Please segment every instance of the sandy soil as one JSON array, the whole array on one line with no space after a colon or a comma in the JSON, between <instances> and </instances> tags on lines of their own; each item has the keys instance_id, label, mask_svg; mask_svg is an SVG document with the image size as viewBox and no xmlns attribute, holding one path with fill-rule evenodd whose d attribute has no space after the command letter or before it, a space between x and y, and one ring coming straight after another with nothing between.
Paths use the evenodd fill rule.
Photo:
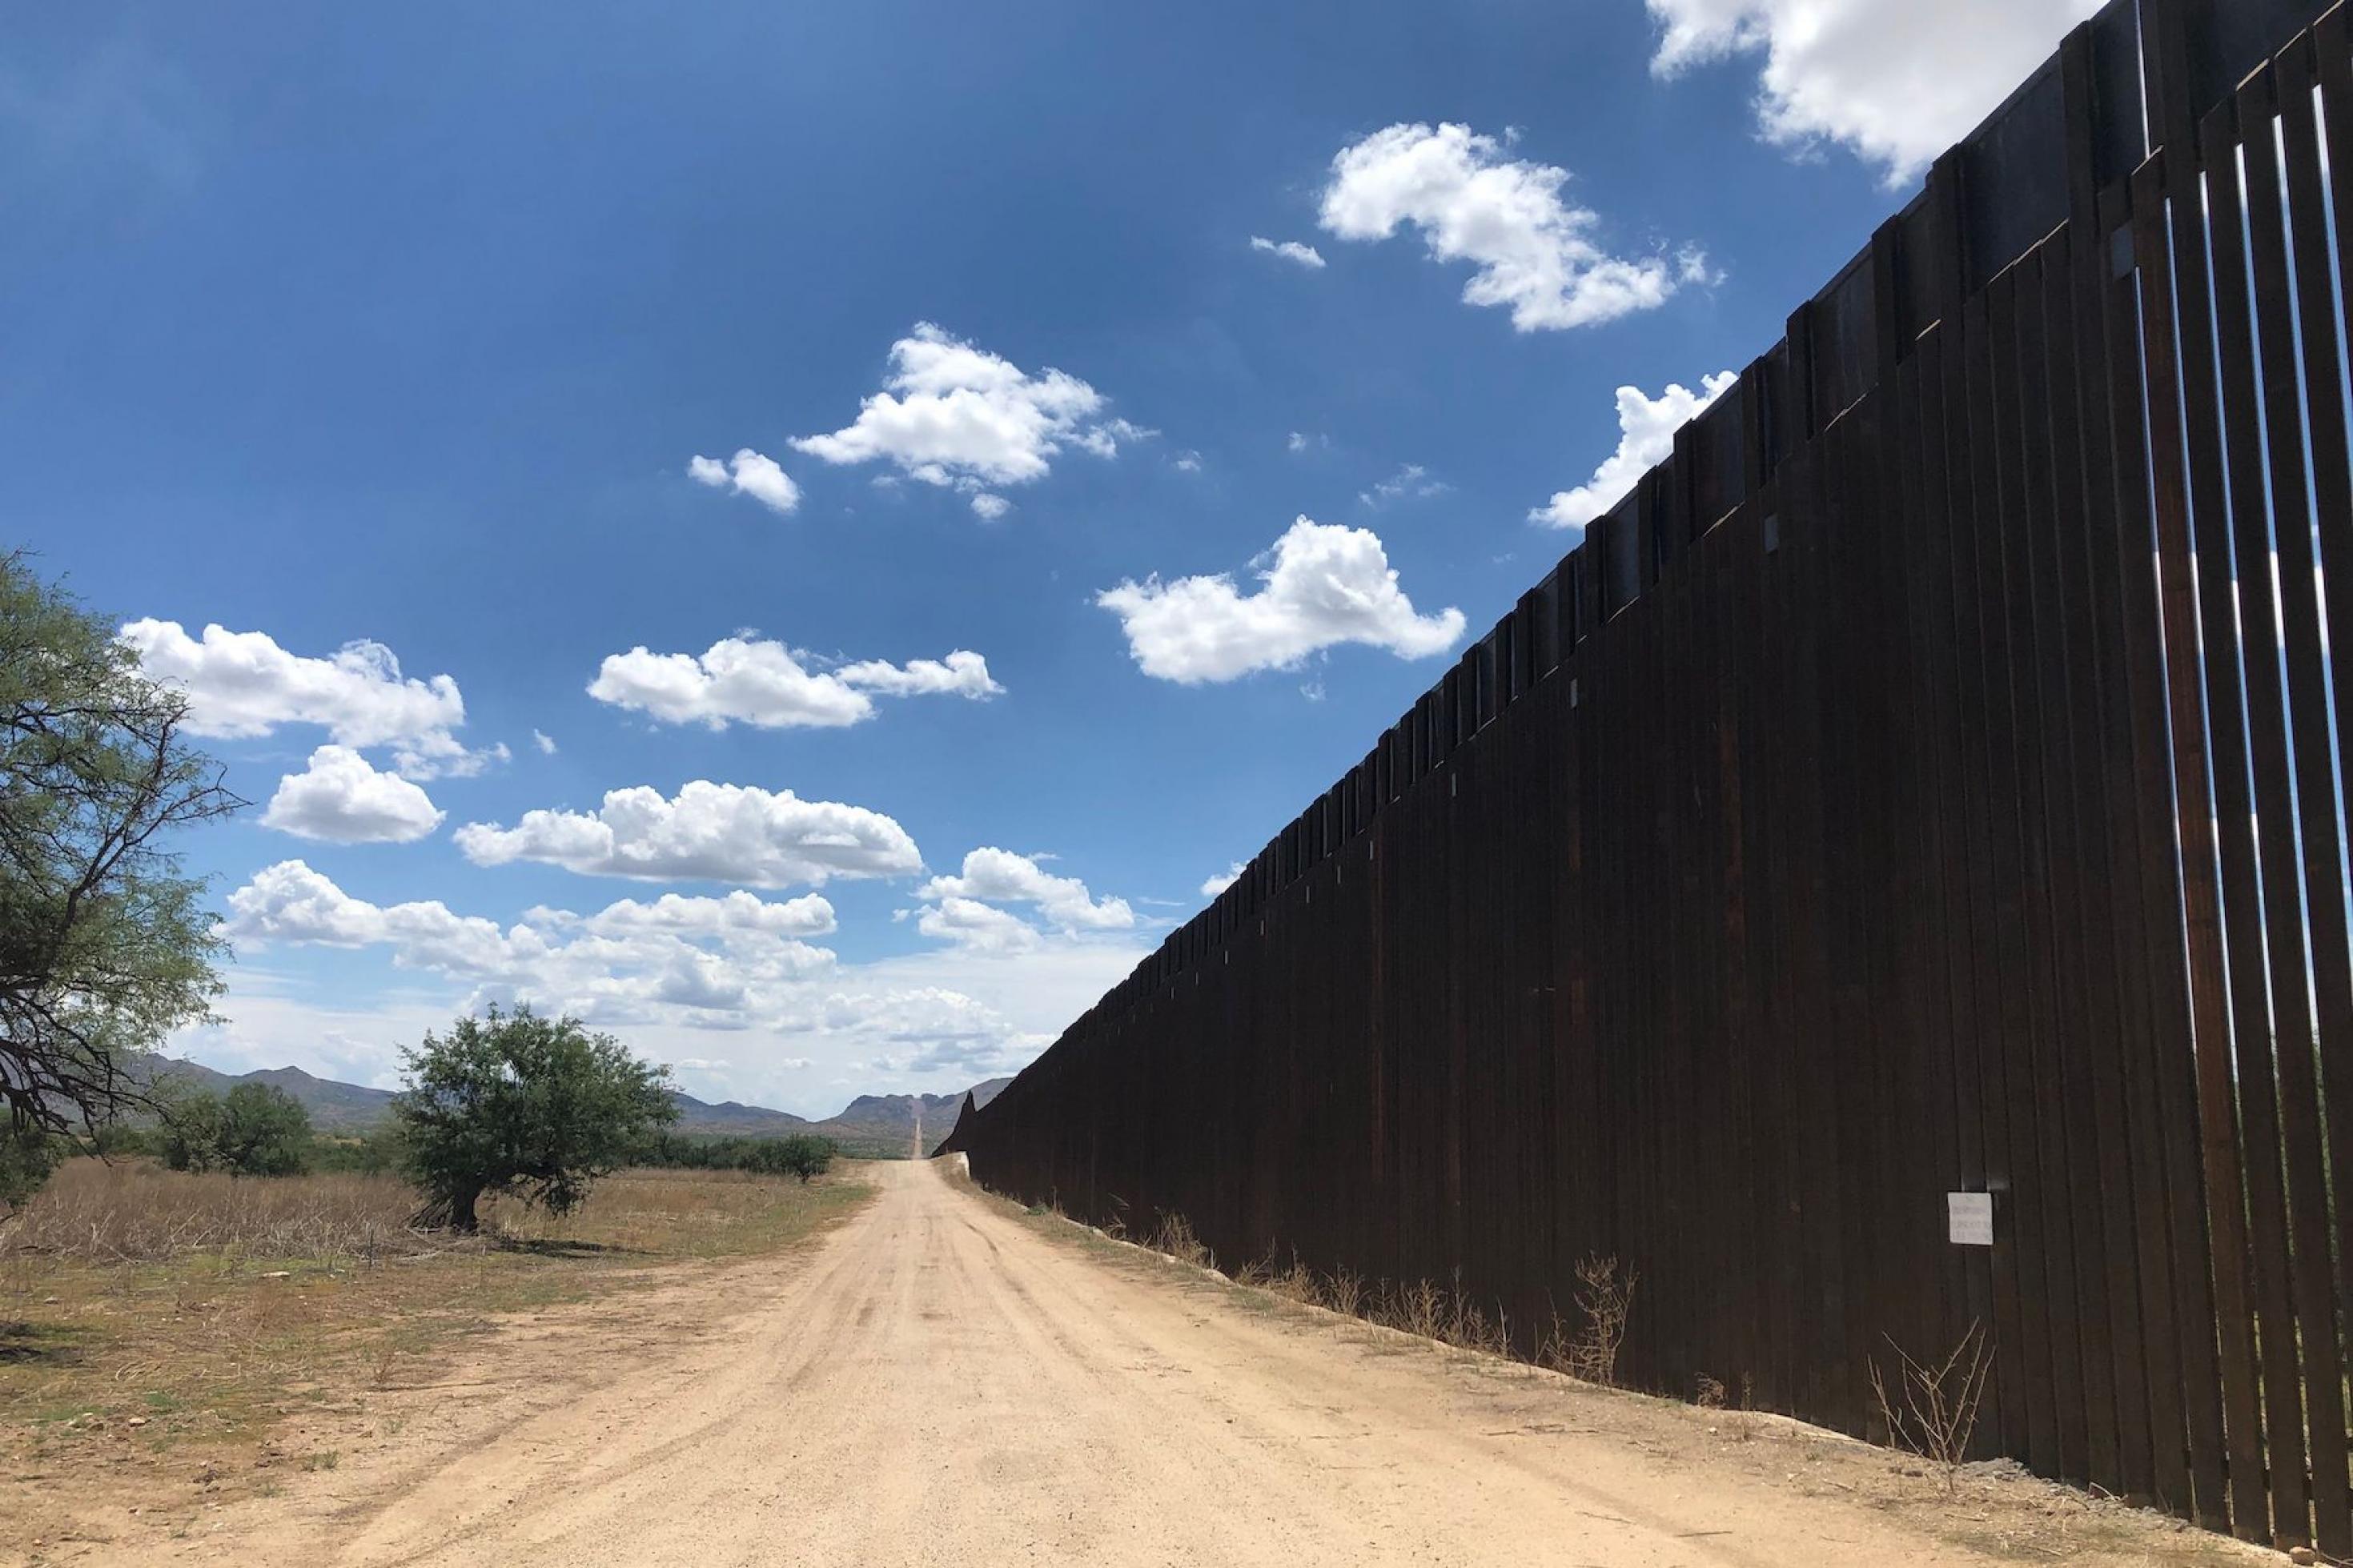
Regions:
<instances>
[{"instance_id":1,"label":"sandy soil","mask_svg":"<svg viewBox=\"0 0 2353 1568\"><path fill-rule=\"evenodd\" d=\"M1957 1504L1887 1454L1787 1424L1606 1393L1241 1291L947 1183L929 1164L877 1165L878 1201L806 1254L697 1275L691 1285L516 1323L441 1385L322 1416L312 1445L345 1423L335 1469L291 1472L282 1493L168 1523L125 1516L35 1561L392 1564L1121 1564L1509 1563L1708 1565L2281 1561L2019 1478L1973 1480Z\"/></svg>"}]
</instances>

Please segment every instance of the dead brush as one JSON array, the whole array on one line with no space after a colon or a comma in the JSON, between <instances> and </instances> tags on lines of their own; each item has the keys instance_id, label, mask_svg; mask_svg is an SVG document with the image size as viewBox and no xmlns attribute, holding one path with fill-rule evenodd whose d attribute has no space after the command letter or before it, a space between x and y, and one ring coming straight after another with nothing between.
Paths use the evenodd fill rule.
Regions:
<instances>
[{"instance_id":1,"label":"dead brush","mask_svg":"<svg viewBox=\"0 0 2353 1568\"><path fill-rule=\"evenodd\" d=\"M1289 1265L1277 1264L1274 1245L1271 1243L1265 1256L1244 1264L1233 1277L1234 1282L1304 1304L1320 1306L1322 1298L1316 1275L1301 1262L1294 1249Z\"/></svg>"},{"instance_id":2,"label":"dead brush","mask_svg":"<svg viewBox=\"0 0 2353 1568\"><path fill-rule=\"evenodd\" d=\"M1156 1226L1147 1236L1144 1245L1183 1264L1197 1268L1207 1268L1214 1266L1214 1258L1209 1248L1202 1243L1185 1216L1173 1211L1161 1211Z\"/></svg>"},{"instance_id":3,"label":"dead brush","mask_svg":"<svg viewBox=\"0 0 2353 1568\"><path fill-rule=\"evenodd\" d=\"M1743 1443L1753 1441L1758 1433L1759 1425L1755 1409L1755 1382L1753 1373L1744 1371L1741 1375L1738 1406L1728 1414L1727 1423L1734 1438Z\"/></svg>"},{"instance_id":4,"label":"dead brush","mask_svg":"<svg viewBox=\"0 0 2353 1568\"><path fill-rule=\"evenodd\" d=\"M1556 1313L1540 1358L1546 1364L1583 1381L1615 1387L1618 1354L1630 1318L1638 1277L1630 1270L1622 1274L1615 1256L1590 1255L1575 1265L1579 1285L1574 1300L1586 1321L1572 1336Z\"/></svg>"},{"instance_id":5,"label":"dead brush","mask_svg":"<svg viewBox=\"0 0 2353 1568\"><path fill-rule=\"evenodd\" d=\"M1507 1316L1499 1310L1492 1320L1483 1310L1456 1292L1451 1300L1444 1331L1439 1336L1448 1344L1482 1353L1499 1356L1508 1355L1511 1343Z\"/></svg>"},{"instance_id":6,"label":"dead brush","mask_svg":"<svg viewBox=\"0 0 2353 1568\"><path fill-rule=\"evenodd\" d=\"M1362 1276L1344 1268L1335 1270L1323 1278L1321 1288L1321 1304L1339 1314L1352 1317L1363 1315L1366 1305L1366 1294Z\"/></svg>"},{"instance_id":7,"label":"dead brush","mask_svg":"<svg viewBox=\"0 0 2353 1568\"><path fill-rule=\"evenodd\" d=\"M1377 1321L1412 1335L1433 1340L1442 1338L1449 1322L1448 1306L1444 1294L1431 1282L1425 1279L1392 1288L1385 1280L1374 1315Z\"/></svg>"},{"instance_id":8,"label":"dead brush","mask_svg":"<svg viewBox=\"0 0 2353 1568\"><path fill-rule=\"evenodd\" d=\"M371 1376L371 1386L379 1391L390 1390L395 1385L401 1349L396 1340L387 1335L380 1343L374 1360Z\"/></svg>"},{"instance_id":9,"label":"dead brush","mask_svg":"<svg viewBox=\"0 0 2353 1568\"><path fill-rule=\"evenodd\" d=\"M1394 1285L1385 1280L1368 1296L1358 1278L1335 1276L1333 1290L1355 1305L1361 1304L1366 1320L1417 1337L1485 1354L1506 1356L1512 1352L1508 1316L1500 1310L1492 1317L1458 1288L1450 1291L1427 1279Z\"/></svg>"},{"instance_id":10,"label":"dead brush","mask_svg":"<svg viewBox=\"0 0 2353 1568\"><path fill-rule=\"evenodd\" d=\"M341 1173L261 1179L174 1172L141 1161L70 1160L0 1230L0 1255L35 1254L105 1264L156 1262L206 1250L239 1258L282 1259L417 1254L432 1245L407 1224L416 1194L396 1177Z\"/></svg>"},{"instance_id":11,"label":"dead brush","mask_svg":"<svg viewBox=\"0 0 2353 1568\"><path fill-rule=\"evenodd\" d=\"M1736 1441L1747 1442L1755 1436L1756 1422L1747 1405L1753 1392L1753 1381L1744 1373L1738 1408L1734 1407L1732 1394L1725 1382L1706 1373L1695 1374L1694 1404L1711 1417L1710 1433L1728 1433Z\"/></svg>"},{"instance_id":12,"label":"dead brush","mask_svg":"<svg viewBox=\"0 0 2353 1568\"><path fill-rule=\"evenodd\" d=\"M1915 1360L1890 1337L1888 1342L1900 1363L1896 1388L1892 1394L1875 1358L1868 1363L1873 1397L1892 1445L1905 1448L1940 1468L1948 1495L1957 1490L1958 1479L1993 1364L1992 1345L1979 1321L1975 1320L1949 1354L1933 1367Z\"/></svg>"},{"instance_id":13,"label":"dead brush","mask_svg":"<svg viewBox=\"0 0 2353 1568\"><path fill-rule=\"evenodd\" d=\"M1266 1287L1271 1292L1294 1301L1309 1305L1320 1305L1320 1291L1316 1275L1301 1262L1294 1251L1290 1266L1271 1276Z\"/></svg>"}]
</instances>

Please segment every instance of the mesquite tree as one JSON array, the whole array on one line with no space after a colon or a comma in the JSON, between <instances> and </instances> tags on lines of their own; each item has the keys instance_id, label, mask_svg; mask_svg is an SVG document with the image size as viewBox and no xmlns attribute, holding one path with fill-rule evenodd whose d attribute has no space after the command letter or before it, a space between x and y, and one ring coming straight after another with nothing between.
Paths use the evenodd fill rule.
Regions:
<instances>
[{"instance_id":1,"label":"mesquite tree","mask_svg":"<svg viewBox=\"0 0 2353 1568\"><path fill-rule=\"evenodd\" d=\"M282 1089L261 1082L234 1084L224 1096L200 1090L164 1092L163 1156L166 1166L175 1170L226 1173L241 1176L300 1175L309 1168L314 1138L307 1109Z\"/></svg>"},{"instance_id":2,"label":"mesquite tree","mask_svg":"<svg viewBox=\"0 0 2353 1568\"><path fill-rule=\"evenodd\" d=\"M223 816L244 804L221 787L219 766L186 743L187 696L143 678L135 654L117 642L109 624L34 575L20 553L0 557L0 1100L7 1113L0 1135L21 1151L104 1125L147 1100L140 1055L178 1026L205 1018L219 986L211 963L225 949L202 902L205 882L185 875L165 839L174 827Z\"/></svg>"},{"instance_id":3,"label":"mesquite tree","mask_svg":"<svg viewBox=\"0 0 2353 1568\"><path fill-rule=\"evenodd\" d=\"M392 1102L403 1132L410 1176L427 1195L419 1222L469 1232L479 1228L477 1204L486 1193L513 1194L561 1215L577 1205L593 1180L626 1163L653 1131L677 1117L666 1068L639 1061L609 1034L590 1034L576 1018L543 1018L524 1005L509 1014L492 1005L484 1018L460 1017L446 1036L427 1035L421 1047L405 1051L410 1086Z\"/></svg>"}]
</instances>

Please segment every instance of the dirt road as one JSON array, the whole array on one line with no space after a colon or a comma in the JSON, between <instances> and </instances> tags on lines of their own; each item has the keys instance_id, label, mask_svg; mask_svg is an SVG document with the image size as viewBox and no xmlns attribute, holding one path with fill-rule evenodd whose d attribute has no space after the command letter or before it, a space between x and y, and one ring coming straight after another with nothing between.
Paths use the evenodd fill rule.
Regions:
<instances>
[{"instance_id":1,"label":"dirt road","mask_svg":"<svg viewBox=\"0 0 2353 1568\"><path fill-rule=\"evenodd\" d=\"M808 1256L767 1276L767 1290L681 1343L639 1331L626 1372L491 1421L462 1445L414 1431L398 1462L332 1478L329 1493L280 1500L272 1518L226 1521L189 1555L358 1565L1159 1564L1474 1563L1834 1565L1984 1562L1938 1510L1901 1507L1851 1478L1887 1475L1888 1456L1775 1426L1736 1443L1702 1413L1597 1391L1272 1302L1154 1264L1121 1262L910 1162L876 1165L881 1198ZM2200 1538L2128 1521L2107 1561L2210 1561ZM2018 1481L2031 1516L2051 1493Z\"/></svg>"}]
</instances>

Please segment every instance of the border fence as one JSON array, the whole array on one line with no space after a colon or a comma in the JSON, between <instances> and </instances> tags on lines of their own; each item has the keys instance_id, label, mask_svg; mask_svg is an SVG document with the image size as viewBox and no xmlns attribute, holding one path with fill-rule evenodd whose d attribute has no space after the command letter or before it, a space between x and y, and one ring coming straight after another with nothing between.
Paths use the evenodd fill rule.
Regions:
<instances>
[{"instance_id":1,"label":"border fence","mask_svg":"<svg viewBox=\"0 0 2353 1568\"><path fill-rule=\"evenodd\" d=\"M1873 1436L1872 1360L1944 1352L1980 1323L1996 1348L1978 1447L2253 1539L2353 1553L2345 1330L2353 1308L2353 1216L2332 1194L2353 1173L2353 1003L2345 799L2353 771L2353 680L2330 654L2353 646L2353 500L2347 357L2353 171L2353 23L2306 0L2114 0L1928 175L1925 186L1571 553L1221 894L949 1138L984 1183L1097 1223L1181 1213L1221 1258L1282 1254L1377 1279L1451 1282L1528 1336L1569 1304L1577 1259L1610 1254L1642 1279L1620 1379L1669 1393L1749 1379L1758 1405ZM1947 1194L1992 1194L1991 1246L1954 1244Z\"/></svg>"}]
</instances>

